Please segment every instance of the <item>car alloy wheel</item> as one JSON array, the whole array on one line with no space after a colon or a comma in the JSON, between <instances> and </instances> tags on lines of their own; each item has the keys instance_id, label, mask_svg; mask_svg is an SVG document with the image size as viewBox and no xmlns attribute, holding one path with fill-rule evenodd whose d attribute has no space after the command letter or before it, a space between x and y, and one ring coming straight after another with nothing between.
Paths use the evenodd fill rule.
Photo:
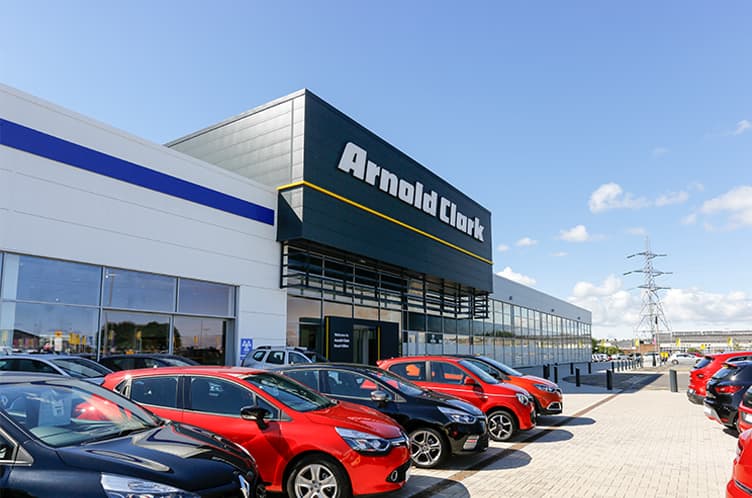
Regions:
<instances>
[{"instance_id":1,"label":"car alloy wheel","mask_svg":"<svg viewBox=\"0 0 752 498\"><path fill-rule=\"evenodd\" d=\"M505 441L511 438L517 431L517 424L514 416L505 410L497 410L489 414L488 419L488 428L490 437L495 441Z\"/></svg>"},{"instance_id":2,"label":"car alloy wheel","mask_svg":"<svg viewBox=\"0 0 752 498\"><path fill-rule=\"evenodd\" d=\"M425 468L431 468L436 466L445 458L447 451L446 444L438 431L430 428L420 428L410 433L410 452L412 461L416 467Z\"/></svg>"},{"instance_id":3,"label":"car alloy wheel","mask_svg":"<svg viewBox=\"0 0 752 498\"><path fill-rule=\"evenodd\" d=\"M291 472L286 485L287 493L290 498L346 498L351 496L348 478L340 466L334 461L324 456L311 455L304 458L297 463Z\"/></svg>"}]
</instances>

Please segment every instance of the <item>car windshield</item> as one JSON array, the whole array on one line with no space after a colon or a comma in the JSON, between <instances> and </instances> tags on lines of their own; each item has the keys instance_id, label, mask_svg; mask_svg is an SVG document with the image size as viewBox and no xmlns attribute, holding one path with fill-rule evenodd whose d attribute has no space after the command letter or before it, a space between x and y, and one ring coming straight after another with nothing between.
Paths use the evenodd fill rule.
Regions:
<instances>
[{"instance_id":1,"label":"car windshield","mask_svg":"<svg viewBox=\"0 0 752 498\"><path fill-rule=\"evenodd\" d=\"M105 389L87 382L73 381L51 381L47 381L0 384L0 413L15 422L19 428L34 438L51 447L61 447L95 442L149 429L159 425L159 420L135 404Z\"/></svg>"},{"instance_id":2,"label":"car windshield","mask_svg":"<svg viewBox=\"0 0 752 498\"><path fill-rule=\"evenodd\" d=\"M459 363L480 378L484 383L493 384L498 384L499 381L473 363L472 361L465 360L461 360Z\"/></svg>"},{"instance_id":3,"label":"car windshield","mask_svg":"<svg viewBox=\"0 0 752 498\"><path fill-rule=\"evenodd\" d=\"M405 395L412 396L417 396L423 393L426 390L409 381L398 376L390 372L383 370L374 370L372 372L374 376L384 383Z\"/></svg>"},{"instance_id":4,"label":"car windshield","mask_svg":"<svg viewBox=\"0 0 752 498\"><path fill-rule=\"evenodd\" d=\"M112 372L111 370L101 365L94 361L83 358L54 358L49 360L69 375L73 377L85 378L102 377Z\"/></svg>"},{"instance_id":5,"label":"car windshield","mask_svg":"<svg viewBox=\"0 0 752 498\"><path fill-rule=\"evenodd\" d=\"M170 366L192 366L198 364L192 360L175 357L161 357L158 359L162 361L166 364Z\"/></svg>"},{"instance_id":6,"label":"car windshield","mask_svg":"<svg viewBox=\"0 0 752 498\"><path fill-rule=\"evenodd\" d=\"M523 376L524 374L492 358L486 357L480 357L481 360L492 365L496 368L501 371L505 374L511 376Z\"/></svg>"},{"instance_id":7,"label":"car windshield","mask_svg":"<svg viewBox=\"0 0 752 498\"><path fill-rule=\"evenodd\" d=\"M327 358L316 352L310 351L304 351L303 354L313 362L328 362Z\"/></svg>"},{"instance_id":8,"label":"car windshield","mask_svg":"<svg viewBox=\"0 0 752 498\"><path fill-rule=\"evenodd\" d=\"M334 405L334 402L318 393L305 387L302 385L278 375L269 373L260 373L244 377L244 380L266 393L270 396L291 409L302 412L312 411L326 408Z\"/></svg>"}]
</instances>

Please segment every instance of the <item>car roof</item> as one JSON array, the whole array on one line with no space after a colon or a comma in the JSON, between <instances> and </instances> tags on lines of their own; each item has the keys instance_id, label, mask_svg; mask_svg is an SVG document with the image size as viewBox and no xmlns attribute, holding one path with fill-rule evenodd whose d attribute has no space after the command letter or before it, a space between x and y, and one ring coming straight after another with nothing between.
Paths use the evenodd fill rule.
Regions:
<instances>
[{"instance_id":1,"label":"car roof","mask_svg":"<svg viewBox=\"0 0 752 498\"><path fill-rule=\"evenodd\" d=\"M110 358L171 358L190 359L185 357L178 355L166 353L142 353L126 354L114 354L103 356L102 355L101 359Z\"/></svg>"},{"instance_id":2,"label":"car roof","mask_svg":"<svg viewBox=\"0 0 752 498\"><path fill-rule=\"evenodd\" d=\"M12 384L33 382L48 381L52 380L57 381L69 382L70 381L82 382L83 380L75 377L63 376L56 374L49 374L13 371L4 371L0 373L0 384ZM88 382L83 385L89 385L92 383Z\"/></svg>"},{"instance_id":3,"label":"car roof","mask_svg":"<svg viewBox=\"0 0 752 498\"><path fill-rule=\"evenodd\" d=\"M383 360L383 362L400 361L404 360L407 361L422 361L441 360L445 360L457 362L465 358L452 355L422 355L420 356L411 356L395 357Z\"/></svg>"},{"instance_id":4,"label":"car roof","mask_svg":"<svg viewBox=\"0 0 752 498\"><path fill-rule=\"evenodd\" d=\"M313 363L300 363L288 365L284 365L271 369L271 371L294 370L307 370L321 368L335 368L362 371L369 371L373 372L384 370L372 365L340 362L315 362Z\"/></svg>"},{"instance_id":5,"label":"car roof","mask_svg":"<svg viewBox=\"0 0 752 498\"><path fill-rule=\"evenodd\" d=\"M270 371L255 368L228 366L220 366L201 365L197 366L174 366L159 368L150 368L118 371L107 375L108 378L124 377L129 376L140 376L148 374L157 375L204 375L208 374L223 377L234 378L261 373L267 373Z\"/></svg>"},{"instance_id":6,"label":"car roof","mask_svg":"<svg viewBox=\"0 0 752 498\"><path fill-rule=\"evenodd\" d=\"M19 354L6 355L11 358L26 359L46 360L65 359L82 359L92 361L88 358L76 355L60 354L47 354L43 353L37 354L21 353L17 353Z\"/></svg>"}]
</instances>

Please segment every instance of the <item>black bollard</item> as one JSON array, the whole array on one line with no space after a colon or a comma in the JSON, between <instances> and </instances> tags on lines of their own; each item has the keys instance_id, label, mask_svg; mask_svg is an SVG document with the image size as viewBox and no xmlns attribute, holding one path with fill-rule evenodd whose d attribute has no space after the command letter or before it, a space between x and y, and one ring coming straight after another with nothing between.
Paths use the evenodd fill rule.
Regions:
<instances>
[{"instance_id":1,"label":"black bollard","mask_svg":"<svg viewBox=\"0 0 752 498\"><path fill-rule=\"evenodd\" d=\"M612 390L613 388L613 371L611 370L607 370L606 375L606 386L608 390Z\"/></svg>"},{"instance_id":2,"label":"black bollard","mask_svg":"<svg viewBox=\"0 0 752 498\"><path fill-rule=\"evenodd\" d=\"M579 387L581 384L580 374L580 370L579 368L575 369L576 386Z\"/></svg>"},{"instance_id":3,"label":"black bollard","mask_svg":"<svg viewBox=\"0 0 752 498\"><path fill-rule=\"evenodd\" d=\"M613 360L611 363L611 371L614 371L615 369L615 363Z\"/></svg>"},{"instance_id":4,"label":"black bollard","mask_svg":"<svg viewBox=\"0 0 752 498\"><path fill-rule=\"evenodd\" d=\"M554 383L558 383L558 367L556 364L554 367Z\"/></svg>"},{"instance_id":5,"label":"black bollard","mask_svg":"<svg viewBox=\"0 0 752 498\"><path fill-rule=\"evenodd\" d=\"M570 375L574 373L574 364L570 362Z\"/></svg>"},{"instance_id":6,"label":"black bollard","mask_svg":"<svg viewBox=\"0 0 752 498\"><path fill-rule=\"evenodd\" d=\"M590 362L588 362L588 374L591 374L592 372L592 363Z\"/></svg>"},{"instance_id":7,"label":"black bollard","mask_svg":"<svg viewBox=\"0 0 752 498\"><path fill-rule=\"evenodd\" d=\"M656 367L656 355L652 355L652 366L655 367Z\"/></svg>"},{"instance_id":8,"label":"black bollard","mask_svg":"<svg viewBox=\"0 0 752 498\"><path fill-rule=\"evenodd\" d=\"M670 391L672 392L678 392L677 371L673 369L669 369Z\"/></svg>"}]
</instances>

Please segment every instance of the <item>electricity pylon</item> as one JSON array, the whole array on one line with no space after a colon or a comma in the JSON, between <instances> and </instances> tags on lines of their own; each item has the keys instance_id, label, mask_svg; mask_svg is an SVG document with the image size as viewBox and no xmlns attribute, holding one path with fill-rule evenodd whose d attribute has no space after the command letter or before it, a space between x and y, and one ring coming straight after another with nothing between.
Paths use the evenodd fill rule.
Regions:
<instances>
[{"instance_id":1,"label":"electricity pylon","mask_svg":"<svg viewBox=\"0 0 752 498\"><path fill-rule=\"evenodd\" d=\"M643 268L623 273L624 276L635 273L642 273L644 277L644 283L637 287L641 290L642 298L642 304L640 312L640 319L635 329L636 339L652 339L655 346L655 351L660 351L659 338L659 332L661 327L671 335L671 330L666 318L658 291L670 289L670 287L658 286L655 281L656 277L673 274L669 272L656 270L653 266L653 260L657 257L663 257L667 254L657 254L651 251L649 238L645 237L645 251L626 256L628 259L641 255L644 259ZM670 336L672 343L674 337Z\"/></svg>"}]
</instances>

